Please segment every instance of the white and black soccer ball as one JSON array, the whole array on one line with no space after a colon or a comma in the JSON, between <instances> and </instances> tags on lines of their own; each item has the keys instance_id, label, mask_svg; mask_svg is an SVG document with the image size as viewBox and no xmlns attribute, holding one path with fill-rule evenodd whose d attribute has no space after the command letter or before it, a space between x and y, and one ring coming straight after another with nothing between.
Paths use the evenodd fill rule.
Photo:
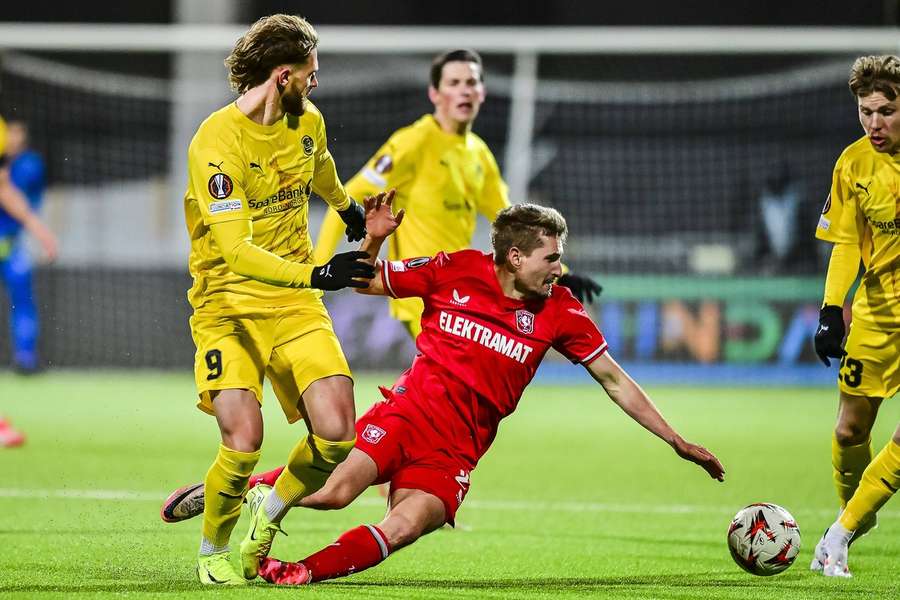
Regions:
<instances>
[{"instance_id":1,"label":"white and black soccer ball","mask_svg":"<svg viewBox=\"0 0 900 600\"><path fill-rule=\"evenodd\" d=\"M789 512L780 506L769 503L756 503L741 509L734 517L728 529L727 541L732 558L742 568L752 574L762 576L771 576L782 572L791 566L799 553L801 545L801 537L799 528L795 520Z\"/></svg>"}]
</instances>

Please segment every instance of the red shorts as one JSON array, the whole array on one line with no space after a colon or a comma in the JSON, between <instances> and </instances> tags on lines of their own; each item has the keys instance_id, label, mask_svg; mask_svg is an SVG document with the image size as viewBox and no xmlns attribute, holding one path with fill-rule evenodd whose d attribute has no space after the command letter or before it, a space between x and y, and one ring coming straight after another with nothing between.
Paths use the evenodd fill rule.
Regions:
<instances>
[{"instance_id":1,"label":"red shorts","mask_svg":"<svg viewBox=\"0 0 900 600\"><path fill-rule=\"evenodd\" d=\"M391 482L391 489L417 489L433 495L440 499L445 507L445 519L448 524L454 525L455 515L469 488L469 473L474 466L454 455L446 448L447 444L426 420L392 400L388 400L377 403L356 421L357 440L355 447L370 456L378 467L378 478L375 483Z\"/></svg>"}]
</instances>

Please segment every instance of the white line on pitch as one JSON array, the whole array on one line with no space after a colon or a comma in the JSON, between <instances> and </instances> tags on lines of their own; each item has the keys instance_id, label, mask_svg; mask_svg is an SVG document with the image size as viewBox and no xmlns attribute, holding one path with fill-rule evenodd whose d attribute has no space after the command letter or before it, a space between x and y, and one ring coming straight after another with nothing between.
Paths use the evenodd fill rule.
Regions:
<instances>
[{"instance_id":1,"label":"white line on pitch","mask_svg":"<svg viewBox=\"0 0 900 600\"><path fill-rule=\"evenodd\" d=\"M678 504L626 504L560 501L500 500L484 500L470 499L463 504L470 509L516 511L551 511L581 513L586 512L640 514L730 514L736 511L736 507ZM161 501L169 495L164 492L141 492L125 490L47 489L32 489L0 488L0 498L59 499L71 499L113 501ZM385 502L383 498L369 497L360 497L354 504L365 506L383 506ZM805 513L829 517L835 514L835 508L819 509L804 510ZM900 511L881 511L878 516L885 518L900 518Z\"/></svg>"}]
</instances>

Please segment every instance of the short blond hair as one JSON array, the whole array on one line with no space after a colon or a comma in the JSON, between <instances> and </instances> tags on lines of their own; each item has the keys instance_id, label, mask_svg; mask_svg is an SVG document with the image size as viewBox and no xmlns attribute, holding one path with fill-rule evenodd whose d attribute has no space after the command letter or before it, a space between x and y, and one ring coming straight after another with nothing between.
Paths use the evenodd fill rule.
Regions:
<instances>
[{"instance_id":1,"label":"short blond hair","mask_svg":"<svg viewBox=\"0 0 900 600\"><path fill-rule=\"evenodd\" d=\"M867 96L875 92L881 92L888 100L893 101L900 91L900 58L893 55L871 55L857 58L853 64L848 84L851 92L856 98Z\"/></svg>"},{"instance_id":2,"label":"short blond hair","mask_svg":"<svg viewBox=\"0 0 900 600\"><path fill-rule=\"evenodd\" d=\"M250 28L236 43L232 51L225 60L225 64L229 71L229 82L232 89L241 94L267 80L274 68L280 65L305 63L318 43L318 34L311 24L299 15L276 14L260 18Z\"/></svg>"},{"instance_id":3,"label":"short blond hair","mask_svg":"<svg viewBox=\"0 0 900 600\"><path fill-rule=\"evenodd\" d=\"M500 211L492 225L491 236L495 264L501 265L505 263L510 249L516 247L527 256L542 244L541 235L558 237L561 245L565 243L568 231L565 219L556 209L529 203L524 203L508 207Z\"/></svg>"}]
</instances>

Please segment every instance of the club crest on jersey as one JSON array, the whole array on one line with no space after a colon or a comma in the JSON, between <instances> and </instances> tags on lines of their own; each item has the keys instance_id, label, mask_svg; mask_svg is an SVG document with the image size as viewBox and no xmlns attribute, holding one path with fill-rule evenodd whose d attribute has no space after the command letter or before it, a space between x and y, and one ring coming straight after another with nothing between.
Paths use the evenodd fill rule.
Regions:
<instances>
[{"instance_id":1,"label":"club crest on jersey","mask_svg":"<svg viewBox=\"0 0 900 600\"><path fill-rule=\"evenodd\" d=\"M208 185L208 190L211 196L220 200L227 198L233 192L233 183L230 177L224 173L216 173L209 178Z\"/></svg>"},{"instance_id":2,"label":"club crest on jersey","mask_svg":"<svg viewBox=\"0 0 900 600\"><path fill-rule=\"evenodd\" d=\"M367 424L362 434L362 438L367 442L373 444L378 444L386 435L386 431L375 425L371 424Z\"/></svg>"},{"instance_id":3,"label":"club crest on jersey","mask_svg":"<svg viewBox=\"0 0 900 600\"><path fill-rule=\"evenodd\" d=\"M373 165L374 171L379 174L383 174L387 173L392 169L393 165L392 159L390 155L385 154L378 157L375 161Z\"/></svg>"},{"instance_id":4,"label":"club crest on jersey","mask_svg":"<svg viewBox=\"0 0 900 600\"><path fill-rule=\"evenodd\" d=\"M305 155L308 156L312 155L314 148L314 142L312 138L308 135L304 135L301 141Z\"/></svg>"},{"instance_id":5,"label":"club crest on jersey","mask_svg":"<svg viewBox=\"0 0 900 600\"><path fill-rule=\"evenodd\" d=\"M533 333L534 319L534 314L529 311L522 309L516 311L516 324L518 331L524 334L529 334Z\"/></svg>"}]
</instances>

